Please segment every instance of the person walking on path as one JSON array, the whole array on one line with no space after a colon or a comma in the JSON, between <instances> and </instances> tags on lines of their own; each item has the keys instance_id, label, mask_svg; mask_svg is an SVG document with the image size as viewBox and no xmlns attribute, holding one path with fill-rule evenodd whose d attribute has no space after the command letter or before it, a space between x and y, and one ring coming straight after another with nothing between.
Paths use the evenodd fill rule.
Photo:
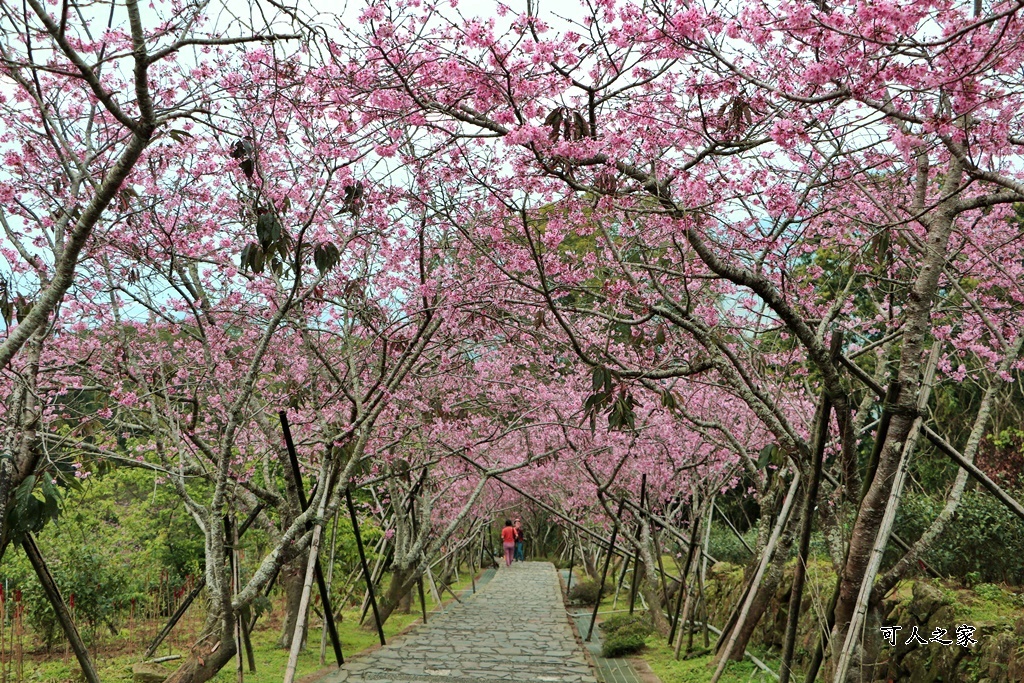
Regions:
<instances>
[{"instance_id":1,"label":"person walking on path","mask_svg":"<svg viewBox=\"0 0 1024 683\"><path fill-rule=\"evenodd\" d=\"M524 542L525 534L520 520L516 519L514 522L515 536L515 552L514 559L520 562L525 561L524 554Z\"/></svg>"},{"instance_id":2,"label":"person walking on path","mask_svg":"<svg viewBox=\"0 0 1024 683\"><path fill-rule=\"evenodd\" d=\"M504 528L501 531L501 535L505 557L506 567L510 567L512 563L515 550L516 531L512 524L511 520L506 520Z\"/></svg>"}]
</instances>

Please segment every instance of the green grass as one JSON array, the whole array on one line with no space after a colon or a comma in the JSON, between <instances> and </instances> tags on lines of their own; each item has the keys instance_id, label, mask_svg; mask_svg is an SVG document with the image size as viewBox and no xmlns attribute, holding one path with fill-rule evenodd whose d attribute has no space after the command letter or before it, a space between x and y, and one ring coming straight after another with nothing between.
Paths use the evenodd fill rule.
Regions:
<instances>
[{"instance_id":1,"label":"green grass","mask_svg":"<svg viewBox=\"0 0 1024 683\"><path fill-rule=\"evenodd\" d=\"M711 664L713 655L709 654L687 660L675 660L672 649L666 644L663 638L655 634L647 638L647 647L637 656L647 661L653 672L658 676L662 683L706 683L712 676L714 669ZM757 667L747 659L741 662L730 662L720 681L724 683L774 683L774 679Z\"/></svg>"},{"instance_id":2,"label":"green grass","mask_svg":"<svg viewBox=\"0 0 1024 683\"><path fill-rule=\"evenodd\" d=\"M246 662L244 680L248 683L278 683L283 677L289 654L288 650L276 647L280 632L280 613L283 601L279 600L275 606L275 614L260 620L251 636L257 672L250 673ZM24 659L25 681L47 683L82 683L81 673L73 654L69 655L65 664L62 650L44 659ZM359 608L342 611L342 619L337 625L345 659L379 645L379 639L375 629L367 630L358 625ZM321 633L320 620L312 614L313 627L308 637L307 648L299 653L296 674L297 680L333 668L333 650L328 639L326 651L327 668L321 667L319 656ZM138 656L98 652L93 655L100 679L106 683L132 683L131 667L142 659ZM411 626L421 621L419 602L414 600L412 614L393 613L384 626L385 636L389 639ZM237 670L234 663L225 666L213 680L216 683L234 683L237 679ZM456 593L471 586L470 576L462 574L463 580L450 586ZM157 655L184 654L181 650L162 646ZM426 595L428 612L437 608L428 588ZM174 660L161 665L170 673L181 660ZM442 596L446 603L453 602L447 592ZM372 614L368 612L367 623L372 624Z\"/></svg>"}]
</instances>

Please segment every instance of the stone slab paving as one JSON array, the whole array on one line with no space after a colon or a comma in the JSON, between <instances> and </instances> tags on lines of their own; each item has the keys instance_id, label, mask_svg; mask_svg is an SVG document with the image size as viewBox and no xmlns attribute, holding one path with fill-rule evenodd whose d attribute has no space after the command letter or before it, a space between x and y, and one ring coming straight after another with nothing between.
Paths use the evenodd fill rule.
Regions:
<instances>
[{"instance_id":1,"label":"stone slab paving","mask_svg":"<svg viewBox=\"0 0 1024 683\"><path fill-rule=\"evenodd\" d=\"M324 683L493 683L508 681L539 683L598 683L575 638L564 608L558 576L551 563L527 562L499 569L491 580L476 593L447 608L446 613L430 618L427 624L380 649L346 663L342 669L324 678Z\"/></svg>"}]
</instances>

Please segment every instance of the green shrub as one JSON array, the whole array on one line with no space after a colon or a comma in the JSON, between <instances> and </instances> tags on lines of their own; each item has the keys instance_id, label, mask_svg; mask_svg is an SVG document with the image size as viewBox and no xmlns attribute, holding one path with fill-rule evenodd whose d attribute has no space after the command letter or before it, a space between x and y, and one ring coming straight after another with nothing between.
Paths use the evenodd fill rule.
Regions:
<instances>
[{"instance_id":1,"label":"green shrub","mask_svg":"<svg viewBox=\"0 0 1024 683\"><path fill-rule=\"evenodd\" d=\"M967 583L1008 583L1012 585L1024 585L1024 564L1019 559L1024 556L1024 524L985 490L967 490L954 517L923 558L940 573L961 578ZM902 501L897 515L895 531L910 543L916 540L930 525L943 506L940 499L910 492ZM893 543L885 556L885 566L890 566L900 553Z\"/></svg>"},{"instance_id":2,"label":"green shrub","mask_svg":"<svg viewBox=\"0 0 1024 683\"><path fill-rule=\"evenodd\" d=\"M606 658L613 658L635 653L643 649L646 643L646 636L635 633L616 633L606 638L602 645L602 656Z\"/></svg>"},{"instance_id":3,"label":"green shrub","mask_svg":"<svg viewBox=\"0 0 1024 683\"><path fill-rule=\"evenodd\" d=\"M997 601L1003 599L1006 594L1003 589L996 585L988 583L983 583L974 587L974 590L977 595L984 599L992 601Z\"/></svg>"},{"instance_id":4,"label":"green shrub","mask_svg":"<svg viewBox=\"0 0 1024 683\"><path fill-rule=\"evenodd\" d=\"M603 632L602 656L609 658L617 657L627 654L635 653L644 647L647 638L654 630L648 615L644 613L631 615L616 615L601 623L600 627Z\"/></svg>"},{"instance_id":5,"label":"green shrub","mask_svg":"<svg viewBox=\"0 0 1024 683\"><path fill-rule=\"evenodd\" d=\"M608 633L618 632L624 629L634 629L637 627L645 628L649 634L652 628L650 621L645 613L637 613L632 615L626 614L615 615L600 623L599 627L603 632Z\"/></svg>"},{"instance_id":6,"label":"green shrub","mask_svg":"<svg viewBox=\"0 0 1024 683\"><path fill-rule=\"evenodd\" d=\"M602 594L598 583L589 579L585 579L578 582L574 582L568 593L568 599L572 604L581 605L592 605L598 602Z\"/></svg>"},{"instance_id":7,"label":"green shrub","mask_svg":"<svg viewBox=\"0 0 1024 683\"><path fill-rule=\"evenodd\" d=\"M203 539L171 487L154 487L154 473L124 468L96 475L66 497L67 511L37 534L37 542L65 602L74 601L74 617L88 644L99 629L117 631L132 608L154 610L168 616L173 609L170 595L185 582L184 572L195 573L203 567ZM51 647L63 639L63 632L29 562L18 546L11 546L0 569L0 582L7 582L10 591L21 591L28 623L45 647Z\"/></svg>"},{"instance_id":8,"label":"green shrub","mask_svg":"<svg viewBox=\"0 0 1024 683\"><path fill-rule=\"evenodd\" d=\"M740 565L745 565L749 563L753 556L744 546L731 529L723 523L713 522L710 529L708 553L717 560ZM751 528L742 535L751 548L755 547L757 532L756 528ZM685 555L678 561L685 562Z\"/></svg>"}]
</instances>

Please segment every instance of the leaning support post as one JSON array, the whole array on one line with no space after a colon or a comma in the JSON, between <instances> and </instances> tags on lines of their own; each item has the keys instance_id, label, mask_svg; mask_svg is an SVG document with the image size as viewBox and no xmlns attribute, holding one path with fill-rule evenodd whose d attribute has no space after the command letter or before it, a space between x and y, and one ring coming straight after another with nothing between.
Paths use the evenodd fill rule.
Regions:
<instances>
[{"instance_id":1,"label":"leaning support post","mask_svg":"<svg viewBox=\"0 0 1024 683\"><path fill-rule=\"evenodd\" d=\"M422 576L417 579L418 592L421 605L422 614L423 618L423 623L426 624L427 622L427 609L425 601L425 591Z\"/></svg>"},{"instance_id":2,"label":"leaning support post","mask_svg":"<svg viewBox=\"0 0 1024 683\"><path fill-rule=\"evenodd\" d=\"M797 556L789 604L786 632L784 637L780 673L780 683L788 683L791 675L791 669L806 574L810 540L813 527L814 510L817 502L825 449L828 437L832 403L827 393L823 393L821 400L817 421L817 430L815 436L811 477L807 487L804 502L804 509ZM841 332L835 332L830 343L833 362L840 351L843 337Z\"/></svg>"},{"instance_id":3,"label":"leaning support post","mask_svg":"<svg viewBox=\"0 0 1024 683\"><path fill-rule=\"evenodd\" d=\"M687 590L687 582L692 563L695 553L697 541L697 533L699 530L699 517L693 503L693 499L691 497L691 508L694 510L692 516L694 524L691 530L686 561L680 579L680 585L678 591L675 607L668 640L668 645L672 644L679 626L680 617L684 594Z\"/></svg>"},{"instance_id":4,"label":"leaning support post","mask_svg":"<svg viewBox=\"0 0 1024 683\"><path fill-rule=\"evenodd\" d=\"M23 548L39 579L41 585L79 662L84 676L88 683L100 683L100 680L78 631L44 559L31 533L25 533L22 542Z\"/></svg>"},{"instance_id":5,"label":"leaning support post","mask_svg":"<svg viewBox=\"0 0 1024 683\"><path fill-rule=\"evenodd\" d=\"M567 594L571 587L572 579L572 575L575 557L575 542L570 538L570 551L569 570L567 583L566 588Z\"/></svg>"},{"instance_id":6,"label":"leaning support post","mask_svg":"<svg viewBox=\"0 0 1024 683\"><path fill-rule=\"evenodd\" d=\"M323 528L322 518L324 514L328 496L325 489L317 510L316 521L313 526L313 530L305 576L299 604L299 608L283 682L284 683L293 683L295 676L298 656L301 649L307 622L306 613L309 606L312 585L318 564L318 556ZM323 602L325 616L330 620L329 603Z\"/></svg>"},{"instance_id":7,"label":"leaning support post","mask_svg":"<svg viewBox=\"0 0 1024 683\"><path fill-rule=\"evenodd\" d=\"M375 596L375 592L371 575L366 558L357 517L351 494L351 487L346 487L345 493L347 506L348 506L361 565L369 594L369 599L373 612L380 642L382 646L386 645L385 637Z\"/></svg>"},{"instance_id":8,"label":"leaning support post","mask_svg":"<svg viewBox=\"0 0 1024 683\"><path fill-rule=\"evenodd\" d=\"M860 625L866 620L872 591L891 532L907 475L909 464L920 435L924 412L927 406L934 383L934 378L941 348L939 342L934 342L924 368L916 404L918 415L914 420L909 433L903 443L896 471L893 476L888 498L881 521L878 525L869 560L863 575L852 615L848 624L839 627L846 630L846 636L835 668L834 683L845 683L860 633Z\"/></svg>"},{"instance_id":9,"label":"leaning support post","mask_svg":"<svg viewBox=\"0 0 1024 683\"><path fill-rule=\"evenodd\" d=\"M471 539L467 542L466 551L466 559L469 564L473 593L475 596L477 589L475 580L478 570L476 552L475 554L473 539Z\"/></svg>"},{"instance_id":10,"label":"leaning support post","mask_svg":"<svg viewBox=\"0 0 1024 683\"><path fill-rule=\"evenodd\" d=\"M228 555L229 568L231 579L231 592L237 594L239 581L236 549L237 541L230 516L226 514L223 518L224 537L231 545ZM236 669L238 683L244 683L244 646L240 621L240 613L236 611L234 617L234 630Z\"/></svg>"},{"instance_id":11,"label":"leaning support post","mask_svg":"<svg viewBox=\"0 0 1024 683\"><path fill-rule=\"evenodd\" d=\"M775 551L776 546L789 517L790 512L801 477L799 471L794 471L793 478L784 500L783 507L768 543L764 550L756 572L749 585L749 589L740 612L732 628L729 632L729 638L723 650L718 654L720 658L716 669L709 683L717 683L724 672L741 630L752 605L765 571Z\"/></svg>"},{"instance_id":12,"label":"leaning support post","mask_svg":"<svg viewBox=\"0 0 1024 683\"><path fill-rule=\"evenodd\" d=\"M332 526L331 543L331 550L328 564L327 581L328 590L332 589L333 576L336 554L337 528L338 525L339 511L336 509ZM320 656L320 666L324 666L326 662L326 646L327 634L326 619L325 617L321 631Z\"/></svg>"},{"instance_id":13,"label":"leaning support post","mask_svg":"<svg viewBox=\"0 0 1024 683\"><path fill-rule=\"evenodd\" d=\"M639 553L634 561L633 570L633 577L630 588L629 614L632 615L634 611L640 574L641 564ZM645 508L647 478L647 474L643 472L641 483L640 500L639 504L641 508ZM641 522L638 519L638 529Z\"/></svg>"},{"instance_id":14,"label":"leaning support post","mask_svg":"<svg viewBox=\"0 0 1024 683\"><path fill-rule=\"evenodd\" d=\"M338 666L344 665L344 660L340 640L334 620L329 593L317 554L311 553L311 559L324 613ZM280 411L279 415L291 466L295 481L301 509L305 511L308 507L308 502L305 496L301 473L294 444L285 411ZM330 484L324 489L323 500L327 501L330 497Z\"/></svg>"},{"instance_id":15,"label":"leaning support post","mask_svg":"<svg viewBox=\"0 0 1024 683\"><path fill-rule=\"evenodd\" d=\"M607 574L614 551L614 546L618 530L621 517L625 503L625 497L620 503L613 525L608 550L602 572L599 590L590 622L587 634L586 641L590 641L598 612L607 577Z\"/></svg>"}]
</instances>

